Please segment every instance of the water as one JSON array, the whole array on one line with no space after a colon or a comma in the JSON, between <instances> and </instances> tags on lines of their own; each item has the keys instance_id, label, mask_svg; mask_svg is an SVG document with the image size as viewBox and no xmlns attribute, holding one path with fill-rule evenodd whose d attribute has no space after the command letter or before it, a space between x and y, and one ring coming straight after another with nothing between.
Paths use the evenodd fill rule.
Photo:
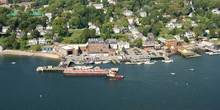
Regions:
<instances>
[{"instance_id":1,"label":"water","mask_svg":"<svg viewBox=\"0 0 220 110\"><path fill-rule=\"evenodd\" d=\"M122 64L117 66L111 64L101 65L103 67L120 67L120 73L126 77L122 80L112 80L102 77L66 77L60 73L41 73L35 72L36 67L42 65L58 65L59 60L36 57L14 56L5 56L0 55L0 110L220 110L220 96L219 98L220 89L219 85L220 83L219 61L220 62L219 56L208 56L202 53L202 56L197 58L186 59L180 56L173 56L174 63L169 64L165 64L160 61L154 65L126 65ZM11 64L11 62L16 62L16 64ZM175 75L171 75L170 73L175 73Z\"/></svg>"}]
</instances>

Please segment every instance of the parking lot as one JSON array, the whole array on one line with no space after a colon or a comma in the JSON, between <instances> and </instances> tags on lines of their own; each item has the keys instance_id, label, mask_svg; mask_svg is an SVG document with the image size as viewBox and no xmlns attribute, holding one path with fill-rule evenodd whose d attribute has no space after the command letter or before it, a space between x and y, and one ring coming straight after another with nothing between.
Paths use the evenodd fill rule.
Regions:
<instances>
[{"instance_id":1,"label":"parking lot","mask_svg":"<svg viewBox=\"0 0 220 110\"><path fill-rule=\"evenodd\" d=\"M151 51L147 51L143 49L137 49L131 48L133 49L128 49L127 52L126 57L132 59L140 59L155 58L162 58L163 57L163 53L161 52L152 51L151 49Z\"/></svg>"}]
</instances>

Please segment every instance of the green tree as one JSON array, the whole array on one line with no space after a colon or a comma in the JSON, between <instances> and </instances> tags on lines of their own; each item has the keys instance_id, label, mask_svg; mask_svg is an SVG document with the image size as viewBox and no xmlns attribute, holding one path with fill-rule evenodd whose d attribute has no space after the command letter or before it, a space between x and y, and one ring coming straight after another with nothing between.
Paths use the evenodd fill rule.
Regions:
<instances>
[{"instance_id":1,"label":"green tree","mask_svg":"<svg viewBox=\"0 0 220 110\"><path fill-rule=\"evenodd\" d=\"M36 30L34 30L31 32L31 36L34 38L38 38L40 36L40 32Z\"/></svg>"}]
</instances>

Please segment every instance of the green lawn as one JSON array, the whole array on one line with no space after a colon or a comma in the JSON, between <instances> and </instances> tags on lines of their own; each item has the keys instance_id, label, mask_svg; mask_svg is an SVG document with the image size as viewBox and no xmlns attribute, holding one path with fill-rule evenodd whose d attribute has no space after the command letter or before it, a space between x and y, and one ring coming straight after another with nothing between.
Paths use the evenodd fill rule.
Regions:
<instances>
[{"instance_id":1,"label":"green lawn","mask_svg":"<svg viewBox=\"0 0 220 110\"><path fill-rule=\"evenodd\" d=\"M69 33L71 34L71 37L63 37L63 39L62 43L67 43L68 44L73 43L77 43L78 41L79 38L80 40L80 36L83 32L83 29L78 30L77 28L77 30L71 29L69 29Z\"/></svg>"}]
</instances>

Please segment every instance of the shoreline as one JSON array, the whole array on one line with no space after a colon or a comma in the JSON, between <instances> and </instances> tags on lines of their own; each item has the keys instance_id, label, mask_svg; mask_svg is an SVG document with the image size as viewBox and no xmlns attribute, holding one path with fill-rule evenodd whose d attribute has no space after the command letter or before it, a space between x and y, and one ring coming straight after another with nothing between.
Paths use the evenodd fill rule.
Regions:
<instances>
[{"instance_id":1,"label":"shoreline","mask_svg":"<svg viewBox=\"0 0 220 110\"><path fill-rule=\"evenodd\" d=\"M40 52L30 52L18 50L2 50L4 51L0 51L0 55L11 55L26 56L33 56L42 57L51 58L58 59L61 57L57 56L59 55L46 53Z\"/></svg>"}]
</instances>

